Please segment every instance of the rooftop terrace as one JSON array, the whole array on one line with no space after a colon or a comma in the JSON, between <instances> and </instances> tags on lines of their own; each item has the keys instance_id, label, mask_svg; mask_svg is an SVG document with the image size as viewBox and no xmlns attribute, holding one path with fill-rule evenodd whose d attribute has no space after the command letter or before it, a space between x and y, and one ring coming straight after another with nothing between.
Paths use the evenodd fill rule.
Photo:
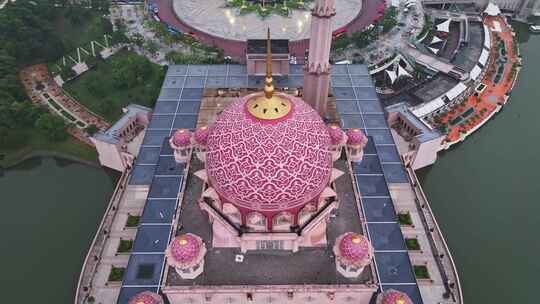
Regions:
<instances>
[{"instance_id":1,"label":"rooftop terrace","mask_svg":"<svg viewBox=\"0 0 540 304\"><path fill-rule=\"evenodd\" d=\"M362 275L357 280L346 279L336 271L332 249L335 238L341 234L350 231L362 233L353 185L349 174L341 176L337 184L337 191L340 202L339 207L334 213L338 215L330 221L327 230L328 246L317 248L302 248L296 253L279 250L249 251L245 255L242 263L235 262L235 255L241 254L240 249L222 248L212 248L211 231L211 225L208 221L208 217L196 203L201 194L202 184L200 179L189 173L181 211L180 228L176 234L193 233L202 237L206 243L208 251L205 257L205 272L194 280L181 279L174 269L170 268L166 282L166 286L219 285L262 285L315 284L364 284L372 279L370 267L366 267ZM203 165L194 157L191 163L190 173L202 169ZM346 161L340 160L337 165L338 169L348 171Z\"/></svg>"},{"instance_id":2,"label":"rooftop terrace","mask_svg":"<svg viewBox=\"0 0 540 304\"><path fill-rule=\"evenodd\" d=\"M392 202L389 189L389 184L408 184L409 180L402 165L372 82L366 67L362 65L336 65L332 67L331 84L342 128L361 128L369 138L363 162L353 164L353 175L342 176L336 187L342 205L329 225L327 236L330 245L324 248L302 249L296 254L281 252L247 253L244 263L234 263L233 256L238 252L232 249L216 249L209 246L204 273L193 281L186 282L176 277L171 270L165 281L169 285L184 286L196 284L342 284L357 284L371 280L371 271L366 269L360 279L351 281L336 274L331 248L332 242L338 234L347 231L365 232L375 248L376 280L382 290L389 288L405 291L412 298L415 304L423 304L422 300ZM130 185L150 186L150 191L122 286L118 303L126 303L130 296L142 289L156 291L163 287L164 256L163 247L178 231L171 232L172 216L180 205L183 219L179 228L184 232L195 232L207 242L211 240L210 225L194 201L201 189L201 182L191 175L198 163L193 163L186 178L187 186L183 187L186 170L172 161L172 152L167 142L168 138L176 128L195 128L199 117L199 109L205 88L235 88L262 87L260 79L247 76L245 65L176 65L169 68L148 129L129 181ZM289 76L280 78L275 82L277 87L301 87L303 80L302 66L292 64ZM345 161L340 161L338 167L347 172ZM358 210L365 214L366 221L360 221ZM157 222L164 227L149 228ZM355 187L362 199L353 195ZM182 196L186 198L178 205L178 198Z\"/></svg>"}]
</instances>

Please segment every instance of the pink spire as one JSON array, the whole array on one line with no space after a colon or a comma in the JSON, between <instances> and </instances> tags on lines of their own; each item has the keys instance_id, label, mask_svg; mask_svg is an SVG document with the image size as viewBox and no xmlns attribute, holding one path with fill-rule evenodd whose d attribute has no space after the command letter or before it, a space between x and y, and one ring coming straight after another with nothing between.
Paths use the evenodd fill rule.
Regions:
<instances>
[{"instance_id":1,"label":"pink spire","mask_svg":"<svg viewBox=\"0 0 540 304\"><path fill-rule=\"evenodd\" d=\"M309 56L305 67L304 80L304 100L312 106L321 116L325 116L327 109L327 103L329 88L329 83L330 65L329 60L332 37L333 18L336 14L334 0L317 0L312 11L312 16L310 34Z\"/></svg>"}]
</instances>

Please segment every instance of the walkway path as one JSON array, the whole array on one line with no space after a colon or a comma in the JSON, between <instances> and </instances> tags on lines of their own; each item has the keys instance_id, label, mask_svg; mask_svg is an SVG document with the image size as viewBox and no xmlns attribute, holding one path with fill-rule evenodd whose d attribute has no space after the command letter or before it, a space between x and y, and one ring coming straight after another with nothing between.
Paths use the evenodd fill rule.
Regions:
<instances>
[{"instance_id":1,"label":"walkway path","mask_svg":"<svg viewBox=\"0 0 540 304\"><path fill-rule=\"evenodd\" d=\"M59 114L70 123L77 123L76 126L67 128L69 133L78 139L90 145L93 145L89 139L87 133L81 128L91 125L95 125L98 129L103 131L109 128L110 124L103 118L92 112L69 95L56 83L50 75L46 65L44 64L39 64L30 66L21 70L19 75L27 93L33 103L39 105L48 107L54 113ZM59 107L54 107L56 103Z\"/></svg>"}]
</instances>

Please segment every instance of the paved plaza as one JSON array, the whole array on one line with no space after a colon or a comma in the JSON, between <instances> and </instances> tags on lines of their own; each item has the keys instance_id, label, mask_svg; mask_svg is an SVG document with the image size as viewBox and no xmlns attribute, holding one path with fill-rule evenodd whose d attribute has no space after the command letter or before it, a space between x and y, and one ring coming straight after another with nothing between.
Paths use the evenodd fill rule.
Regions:
<instances>
[{"instance_id":1,"label":"paved plaza","mask_svg":"<svg viewBox=\"0 0 540 304\"><path fill-rule=\"evenodd\" d=\"M208 0L204 1L194 0L174 0L172 4L175 14L181 21L202 32L218 37L233 40L259 39L266 36L266 28L270 27L273 39L281 39L300 40L309 38L311 19L311 13L307 10L293 10L290 17L285 17L278 15L273 15L263 19L255 13L243 15L239 15L235 8L229 8L225 7L225 0ZM353 21L360 13L363 1L361 0L336 0L336 15L335 19L334 30L344 27Z\"/></svg>"}]
</instances>

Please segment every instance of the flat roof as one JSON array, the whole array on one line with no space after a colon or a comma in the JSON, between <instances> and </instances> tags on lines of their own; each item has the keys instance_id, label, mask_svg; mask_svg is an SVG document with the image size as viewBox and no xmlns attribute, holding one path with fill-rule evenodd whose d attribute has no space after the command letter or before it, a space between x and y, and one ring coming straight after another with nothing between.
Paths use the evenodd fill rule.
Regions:
<instances>
[{"instance_id":1,"label":"flat roof","mask_svg":"<svg viewBox=\"0 0 540 304\"><path fill-rule=\"evenodd\" d=\"M408 177L401 163L396 147L372 82L365 65L333 65L331 73L331 85L342 126L346 128L360 127L370 139L364 150L366 163L353 164L354 172L353 178L343 176L337 184L337 192L342 202L338 218L330 221L327 237L330 244L327 248L302 249L295 255L288 252L271 252L247 253L244 265L237 264L232 258L237 249L214 249L207 243L209 251L203 274L193 281L187 282L179 279L169 278L176 286L188 286L202 282L222 282L229 284L246 280L251 284L285 282L289 284L300 281L304 283L327 284L355 283L337 274L330 248L335 237L345 231L363 232L356 210L361 210L368 220L366 234L374 246L379 288L384 290L391 288L406 292L416 304L423 304L401 232L388 188L388 183L409 183ZM174 129L181 125L194 129L199 112L194 113L195 104L183 107L184 102L200 102L205 88L240 88L261 87L260 78L248 76L246 65L174 65L169 67L152 119L161 116L147 131L129 183L137 185L150 185L150 191L141 220L141 226L160 224L170 227L170 212L174 212L179 204L171 196L175 195L175 189L185 176L181 174L171 179L156 173L169 170L170 158L173 153L167 141ZM118 301L122 304L127 303L130 295L142 290L159 290L163 285L158 272L164 265L163 253L155 254L149 252L165 238L166 229L144 229L143 235L134 244L141 252L131 255ZM179 231L196 233L207 242L212 239L211 228L207 218L193 200L184 200L181 205L183 217L190 220L180 222ZM289 77L280 78L275 86L293 88L303 86L303 66L291 64ZM196 167L192 167L186 178L187 186L184 190L184 196L193 198L200 194L202 182L193 176ZM369 280L370 271L366 269L357 283ZM358 189L360 197L355 197L352 186ZM267 264L263 268L269 272L258 271L267 259ZM342 160L337 166L347 171ZM240 273L242 269L249 269L243 278ZM303 267L298 267L288 260L297 262ZM180 173L179 168L171 168L176 173ZM168 201L157 206L156 201ZM174 276L175 271L169 271L169 276ZM192 217L183 216L192 211ZM191 165L197 166L197 159Z\"/></svg>"},{"instance_id":2,"label":"flat roof","mask_svg":"<svg viewBox=\"0 0 540 304\"><path fill-rule=\"evenodd\" d=\"M202 187L201 180L189 173L180 218L181 228L177 234L193 233L202 237L206 244L208 250L205 257L205 268L203 273L194 280L186 280L181 278L173 268L169 268L168 276L166 282L166 286L188 286L199 285L203 286L238 285L274 285L309 284L364 284L372 279L370 267L366 267L360 277L355 279L348 279L337 273L332 248L336 237L348 231L363 233L359 213L356 197L354 196L353 183L349 174L342 175L336 184L336 189L340 202L338 210L334 212L337 216L331 219L327 227L327 237L328 243L327 247L302 248L297 252L278 250L250 251L244 254L244 259L242 263L235 262L235 256L241 253L239 248L212 248L211 243L211 225L208 221L208 217L200 208L196 202L201 195ZM201 162L193 157L190 172L195 172L205 167ZM348 170L345 160L341 160L336 163L337 168L343 171Z\"/></svg>"}]
</instances>

